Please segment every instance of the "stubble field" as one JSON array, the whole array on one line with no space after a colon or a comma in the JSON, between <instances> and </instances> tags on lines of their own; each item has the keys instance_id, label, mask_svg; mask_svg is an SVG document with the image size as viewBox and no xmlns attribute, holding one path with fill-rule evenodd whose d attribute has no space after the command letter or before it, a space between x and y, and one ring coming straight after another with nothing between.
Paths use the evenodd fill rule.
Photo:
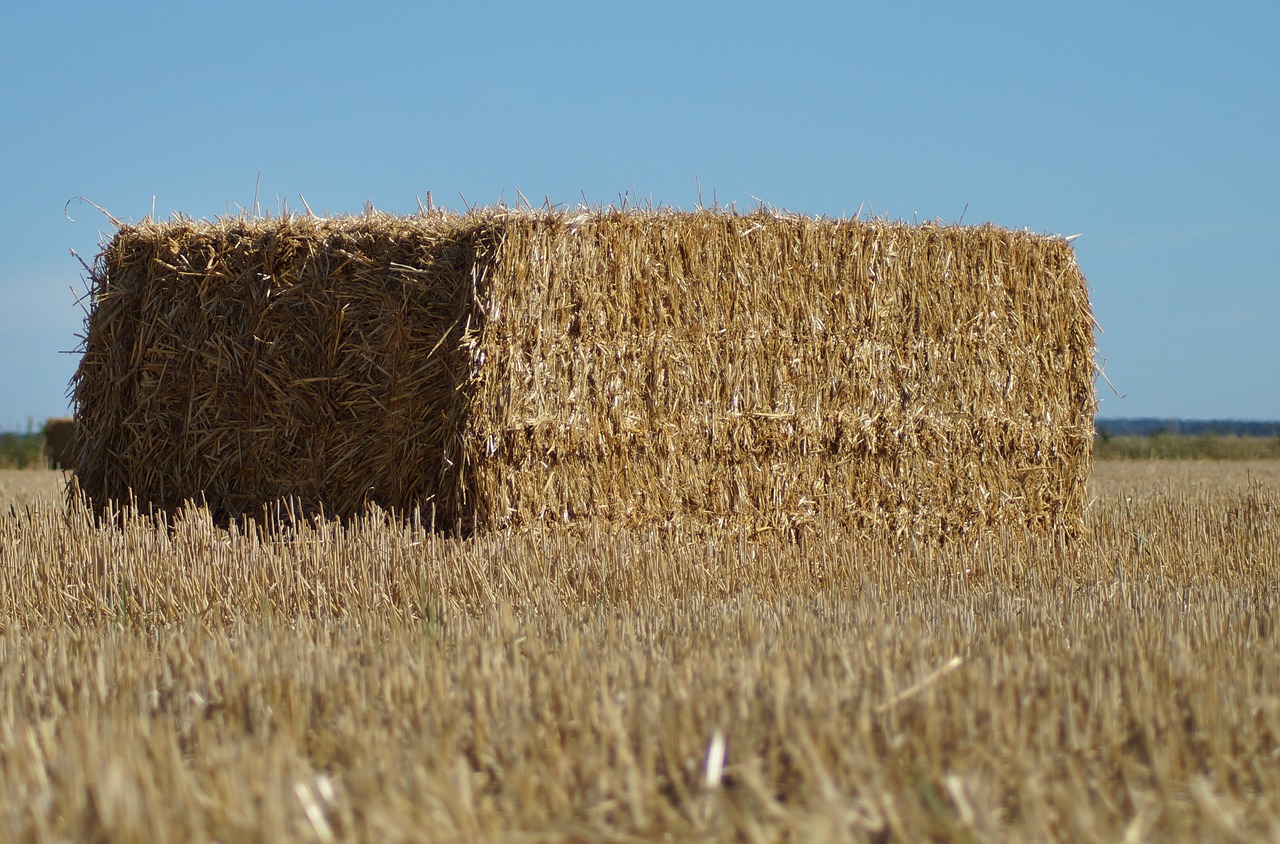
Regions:
<instances>
[{"instance_id":1,"label":"stubble field","mask_svg":"<svg viewBox=\"0 0 1280 844\"><path fill-rule=\"evenodd\" d=\"M884 546L831 527L798 538L673 532L496 534L458 540L373 515L360 524L301 527L282 537L217 529L198 511L163 526L135 517L105 529L63 506L59 473L0 471L0 840L227 841L448 840L1043 841L1273 840L1280 835L1280 461L1099 463L1093 476L1085 536L1073 543L993 537L958 547Z\"/></svg>"}]
</instances>

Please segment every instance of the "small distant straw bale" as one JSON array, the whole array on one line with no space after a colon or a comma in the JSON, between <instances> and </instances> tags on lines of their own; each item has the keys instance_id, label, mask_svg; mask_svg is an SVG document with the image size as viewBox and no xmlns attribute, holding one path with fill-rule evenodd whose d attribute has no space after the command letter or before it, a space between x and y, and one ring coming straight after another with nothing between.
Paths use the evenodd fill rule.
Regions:
<instances>
[{"instance_id":1,"label":"small distant straw bale","mask_svg":"<svg viewBox=\"0 0 1280 844\"><path fill-rule=\"evenodd\" d=\"M70 417L48 418L44 429L46 457L53 468L58 469L70 470L74 468L72 457L74 453L75 443L75 419Z\"/></svg>"},{"instance_id":2,"label":"small distant straw bale","mask_svg":"<svg viewBox=\"0 0 1280 844\"><path fill-rule=\"evenodd\" d=\"M404 511L419 506L442 526L479 530L589 519L627 525L704 524L786 531L835 519L872 533L940 537L999 527L1079 531L1092 456L1094 341L1087 286L1066 239L1001 229L698 211L540 212L486 209L463 215L152 222L121 227L96 261L85 351L73 385L83 435L77 457L81 488L97 502L129 500L169 510L198 499L226 519L288 496L306 511L351 516L371 503Z\"/></svg>"}]
</instances>

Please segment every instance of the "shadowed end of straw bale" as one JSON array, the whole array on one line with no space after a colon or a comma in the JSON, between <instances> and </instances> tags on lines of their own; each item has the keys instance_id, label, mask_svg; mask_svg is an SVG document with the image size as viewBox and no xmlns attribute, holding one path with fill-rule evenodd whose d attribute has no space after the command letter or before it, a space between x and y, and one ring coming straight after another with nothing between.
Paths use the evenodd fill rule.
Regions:
<instances>
[{"instance_id":1,"label":"shadowed end of straw bale","mask_svg":"<svg viewBox=\"0 0 1280 844\"><path fill-rule=\"evenodd\" d=\"M128 500L131 491L140 503L171 510L189 499L206 502L221 517L245 513L281 497L295 498L305 511L355 513L371 500L387 506L435 508L442 521L458 518L458 455L452 451L466 406L457 399L470 371L458 341L469 317L472 257L467 233L456 217L432 216L408 220L373 215L356 219L150 223L120 229L97 262L84 357L75 378L75 399L84 431L77 460L82 487L93 500Z\"/></svg>"}]
</instances>

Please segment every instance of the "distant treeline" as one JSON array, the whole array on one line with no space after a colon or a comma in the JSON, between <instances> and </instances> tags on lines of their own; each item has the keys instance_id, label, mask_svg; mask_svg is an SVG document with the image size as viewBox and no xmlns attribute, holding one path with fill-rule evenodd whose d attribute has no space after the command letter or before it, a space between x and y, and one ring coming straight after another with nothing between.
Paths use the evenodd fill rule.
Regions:
<instances>
[{"instance_id":1,"label":"distant treeline","mask_svg":"<svg viewBox=\"0 0 1280 844\"><path fill-rule=\"evenodd\" d=\"M1103 437L1148 436L1163 434L1178 436L1220 435L1243 437L1280 437L1280 422L1228 420L1196 420L1145 418L1099 419L1094 420L1097 434Z\"/></svg>"},{"instance_id":2,"label":"distant treeline","mask_svg":"<svg viewBox=\"0 0 1280 844\"><path fill-rule=\"evenodd\" d=\"M1095 458L1101 460L1128 459L1280 459L1280 422L1225 420L1196 420L1135 418L1131 419L1096 419ZM0 432L0 469L30 468L48 465L43 430L29 430L25 433Z\"/></svg>"},{"instance_id":3,"label":"distant treeline","mask_svg":"<svg viewBox=\"0 0 1280 844\"><path fill-rule=\"evenodd\" d=\"M1280 423L1227 420L1130 419L1110 420L1099 419L1095 421L1096 432L1094 455L1096 460L1138 460L1161 459L1205 460L1251 460L1280 458Z\"/></svg>"},{"instance_id":4,"label":"distant treeline","mask_svg":"<svg viewBox=\"0 0 1280 844\"><path fill-rule=\"evenodd\" d=\"M0 432L0 468L13 468L24 469L45 465L43 432L16 433L12 432Z\"/></svg>"}]
</instances>

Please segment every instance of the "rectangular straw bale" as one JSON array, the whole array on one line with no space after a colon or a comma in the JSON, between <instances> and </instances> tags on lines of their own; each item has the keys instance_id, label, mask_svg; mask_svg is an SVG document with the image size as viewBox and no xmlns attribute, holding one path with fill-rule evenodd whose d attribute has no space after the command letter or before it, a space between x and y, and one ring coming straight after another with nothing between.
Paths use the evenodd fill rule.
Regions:
<instances>
[{"instance_id":1,"label":"rectangular straw bale","mask_svg":"<svg viewBox=\"0 0 1280 844\"><path fill-rule=\"evenodd\" d=\"M54 417L47 420L44 427L45 455L51 467L55 469L70 470L74 468L72 458L75 446L75 421L73 417Z\"/></svg>"},{"instance_id":2,"label":"rectangular straw bale","mask_svg":"<svg viewBox=\"0 0 1280 844\"><path fill-rule=\"evenodd\" d=\"M85 353L74 388L83 432L80 485L95 501L127 497L166 508L200 496L219 514L236 515L286 495L331 514L352 514L371 501L393 508L433 507L441 523L484 529L592 519L632 526L691 522L785 531L834 519L877 533L939 537L998 526L1078 530L1093 442L1093 326L1084 279L1066 240L988 227L969 228L703 211L539 213L489 209L464 216L154 223L122 228L100 258Z\"/></svg>"}]
</instances>

